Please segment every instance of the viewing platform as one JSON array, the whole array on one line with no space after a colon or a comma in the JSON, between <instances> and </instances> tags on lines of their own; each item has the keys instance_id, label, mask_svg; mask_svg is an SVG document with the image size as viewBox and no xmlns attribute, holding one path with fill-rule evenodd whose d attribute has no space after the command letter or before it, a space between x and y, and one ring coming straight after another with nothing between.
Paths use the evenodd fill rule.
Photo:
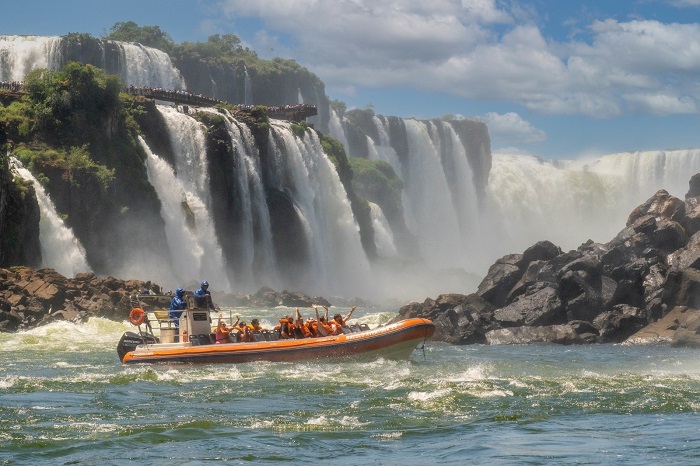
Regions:
<instances>
[{"instance_id":1,"label":"viewing platform","mask_svg":"<svg viewBox=\"0 0 700 466\"><path fill-rule=\"evenodd\" d=\"M216 99L199 94L193 94L186 91L130 86L127 90L130 94L156 100L167 101L179 104L200 107L213 107L219 104L228 104L228 102ZM317 109L316 105L300 104L295 105L275 106L263 106L266 110L267 115L271 118L299 122L304 121L306 118L317 115ZM254 105L233 104L241 109L250 111L260 106Z\"/></svg>"}]
</instances>

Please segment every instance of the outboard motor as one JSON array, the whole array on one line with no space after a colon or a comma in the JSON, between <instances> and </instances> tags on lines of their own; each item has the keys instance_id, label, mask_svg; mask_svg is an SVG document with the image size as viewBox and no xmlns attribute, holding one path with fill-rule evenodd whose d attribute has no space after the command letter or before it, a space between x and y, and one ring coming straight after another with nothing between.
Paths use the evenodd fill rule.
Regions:
<instances>
[{"instance_id":1,"label":"outboard motor","mask_svg":"<svg viewBox=\"0 0 700 466\"><path fill-rule=\"evenodd\" d=\"M137 346L144 344L153 344L158 343L157 338L151 334L145 332L141 332L140 335L133 332L128 331L123 334L117 346L117 352L120 359L123 363L124 356L129 352L135 350Z\"/></svg>"}]
</instances>

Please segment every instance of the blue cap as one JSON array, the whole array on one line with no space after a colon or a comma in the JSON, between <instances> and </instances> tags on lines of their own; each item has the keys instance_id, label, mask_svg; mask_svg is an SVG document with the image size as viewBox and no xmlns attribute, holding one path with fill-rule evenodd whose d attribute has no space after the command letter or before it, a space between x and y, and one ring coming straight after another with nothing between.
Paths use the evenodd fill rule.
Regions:
<instances>
[{"instance_id":1,"label":"blue cap","mask_svg":"<svg viewBox=\"0 0 700 466\"><path fill-rule=\"evenodd\" d=\"M176 295L178 296L182 296L184 294L184 290L181 288L177 288L176 291Z\"/></svg>"},{"instance_id":2,"label":"blue cap","mask_svg":"<svg viewBox=\"0 0 700 466\"><path fill-rule=\"evenodd\" d=\"M207 286L208 288L209 284L208 281L205 280L201 282L201 286L203 287Z\"/></svg>"}]
</instances>

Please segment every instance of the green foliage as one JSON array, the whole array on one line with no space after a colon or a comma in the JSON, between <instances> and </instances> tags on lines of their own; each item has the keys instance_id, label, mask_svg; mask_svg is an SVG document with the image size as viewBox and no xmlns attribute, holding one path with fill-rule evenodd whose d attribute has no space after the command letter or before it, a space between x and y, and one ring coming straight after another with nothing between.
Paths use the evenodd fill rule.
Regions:
<instances>
[{"instance_id":1,"label":"green foliage","mask_svg":"<svg viewBox=\"0 0 700 466\"><path fill-rule=\"evenodd\" d=\"M81 172L95 177L99 182L105 192L115 178L115 170L97 163L92 159L87 146L75 147L71 147L68 151L46 147L40 148L30 148L23 144L17 146L12 154L21 161L28 169L34 173L37 178L42 184L47 184L48 178L41 172L42 166L53 166L67 171L70 173L77 173Z\"/></svg>"},{"instance_id":2,"label":"green foliage","mask_svg":"<svg viewBox=\"0 0 700 466\"><path fill-rule=\"evenodd\" d=\"M292 122L291 127L292 132L296 137L303 138L306 132L309 127L309 125L306 121L303 121L299 122Z\"/></svg>"},{"instance_id":3,"label":"green foliage","mask_svg":"<svg viewBox=\"0 0 700 466\"><path fill-rule=\"evenodd\" d=\"M29 105L29 113L36 123L36 129L45 135L70 143L74 143L95 127L98 122L107 120L115 110L120 110L119 94L121 87L121 83L118 77L108 74L93 66L70 62L59 72L38 69L30 72L25 79L25 88Z\"/></svg>"},{"instance_id":4,"label":"green foliage","mask_svg":"<svg viewBox=\"0 0 700 466\"><path fill-rule=\"evenodd\" d=\"M346 112L347 108L347 104L345 102L335 99L329 102L331 109L335 111L338 115L342 115Z\"/></svg>"},{"instance_id":5,"label":"green foliage","mask_svg":"<svg viewBox=\"0 0 700 466\"><path fill-rule=\"evenodd\" d=\"M367 159L354 157L350 157L349 160L354 175L353 184L357 184L358 192L378 193L387 188L395 192L400 191L403 187L403 183L396 175L391 165L383 161L374 161Z\"/></svg>"},{"instance_id":6,"label":"green foliage","mask_svg":"<svg viewBox=\"0 0 700 466\"><path fill-rule=\"evenodd\" d=\"M334 164L337 166L340 160L345 160L346 156L344 148L341 142L327 135L318 132L322 147L324 152Z\"/></svg>"},{"instance_id":7,"label":"green foliage","mask_svg":"<svg viewBox=\"0 0 700 466\"><path fill-rule=\"evenodd\" d=\"M118 22L113 25L109 32L104 38L107 39L128 42L137 42L143 45L159 49L168 53L172 51L174 47L174 43L169 34L161 30L159 26L137 26L139 25L131 20L126 22Z\"/></svg>"},{"instance_id":8,"label":"green foliage","mask_svg":"<svg viewBox=\"0 0 700 466\"><path fill-rule=\"evenodd\" d=\"M33 127L33 123L27 110L27 105L18 101L16 101L7 106L0 105L0 130L4 130L7 138L14 141L27 136L31 133Z\"/></svg>"}]
</instances>

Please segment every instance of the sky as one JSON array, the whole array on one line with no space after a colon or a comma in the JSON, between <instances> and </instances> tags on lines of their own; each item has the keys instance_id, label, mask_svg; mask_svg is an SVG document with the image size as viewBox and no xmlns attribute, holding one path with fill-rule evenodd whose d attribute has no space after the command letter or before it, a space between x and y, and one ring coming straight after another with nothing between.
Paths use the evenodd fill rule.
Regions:
<instances>
[{"instance_id":1,"label":"sky","mask_svg":"<svg viewBox=\"0 0 700 466\"><path fill-rule=\"evenodd\" d=\"M158 26L178 43L185 41L206 41L210 35L233 33L262 58L282 57L294 59L321 78L331 99L341 100L351 108L373 108L377 114L423 119L450 116L481 119L487 123L494 153L529 154L551 159L571 159L623 152L700 148L700 0L214 0L26 0L2 2L0 10L0 35L63 35L75 31L103 37L116 22L133 21L142 26Z\"/></svg>"}]
</instances>

